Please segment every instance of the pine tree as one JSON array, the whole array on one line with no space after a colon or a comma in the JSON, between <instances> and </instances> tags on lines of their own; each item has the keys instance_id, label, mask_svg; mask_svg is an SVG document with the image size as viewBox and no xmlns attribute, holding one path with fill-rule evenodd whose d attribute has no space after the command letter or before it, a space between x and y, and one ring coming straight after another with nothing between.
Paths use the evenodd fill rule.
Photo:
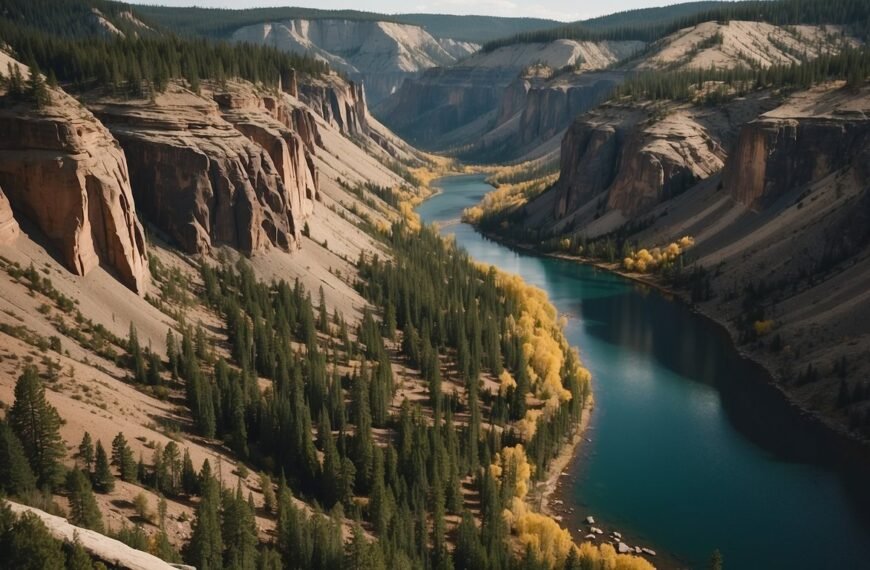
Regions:
<instances>
[{"instance_id":1,"label":"pine tree","mask_svg":"<svg viewBox=\"0 0 870 570\"><path fill-rule=\"evenodd\" d=\"M179 358L177 342L171 329L167 332L166 339L166 347L169 370L174 381L178 379L179 371Z\"/></svg>"},{"instance_id":2,"label":"pine tree","mask_svg":"<svg viewBox=\"0 0 870 570\"><path fill-rule=\"evenodd\" d=\"M183 492L189 495L195 495L199 494L200 488L199 483L199 479L195 471L188 449L185 449L182 461L181 483Z\"/></svg>"},{"instance_id":3,"label":"pine tree","mask_svg":"<svg viewBox=\"0 0 870 570\"><path fill-rule=\"evenodd\" d=\"M114 476L111 471L108 457L104 448L100 440L98 440L96 445L95 460L95 467L93 477L93 486L96 491L102 493L110 493L114 488Z\"/></svg>"},{"instance_id":4,"label":"pine tree","mask_svg":"<svg viewBox=\"0 0 870 570\"><path fill-rule=\"evenodd\" d=\"M53 538L43 522L37 515L28 512L22 515L13 525L5 541L5 551L2 563L8 568L18 570L64 570L65 564L65 557L61 548L61 543Z\"/></svg>"},{"instance_id":5,"label":"pine tree","mask_svg":"<svg viewBox=\"0 0 870 570\"><path fill-rule=\"evenodd\" d=\"M37 109L41 109L46 106L51 104L51 97L45 83L45 81L35 63L30 66L30 74L27 83L27 93L28 97L34 104Z\"/></svg>"},{"instance_id":6,"label":"pine tree","mask_svg":"<svg viewBox=\"0 0 870 570\"><path fill-rule=\"evenodd\" d=\"M223 502L221 535L226 546L226 551L224 557L224 567L240 570L255 570L257 558L257 534L253 511L243 497L240 480L235 493L225 493Z\"/></svg>"},{"instance_id":7,"label":"pine tree","mask_svg":"<svg viewBox=\"0 0 870 570\"><path fill-rule=\"evenodd\" d=\"M371 429L372 425L367 374L360 374L355 380L353 384L351 408L351 419L357 428L353 441L353 458L357 471L357 480L358 488L368 491L373 467L373 442Z\"/></svg>"},{"instance_id":8,"label":"pine tree","mask_svg":"<svg viewBox=\"0 0 870 570\"><path fill-rule=\"evenodd\" d=\"M23 496L36 489L36 479L25 454L22 444L10 427L4 422L0 420L0 491L17 496Z\"/></svg>"},{"instance_id":9,"label":"pine tree","mask_svg":"<svg viewBox=\"0 0 870 570\"><path fill-rule=\"evenodd\" d=\"M21 100L24 96L24 80L22 76L20 66L9 62L7 65L7 95L13 100Z\"/></svg>"},{"instance_id":10,"label":"pine tree","mask_svg":"<svg viewBox=\"0 0 870 570\"><path fill-rule=\"evenodd\" d=\"M66 488L68 493L70 514L70 520L73 524L100 532L104 532L102 517L99 509L90 483L85 475L79 469L73 469L67 473Z\"/></svg>"},{"instance_id":11,"label":"pine tree","mask_svg":"<svg viewBox=\"0 0 870 570\"><path fill-rule=\"evenodd\" d=\"M160 375L162 364L159 356L154 352L149 351L147 361L147 367L146 380L149 385L154 386L158 386L162 384L162 379Z\"/></svg>"},{"instance_id":12,"label":"pine tree","mask_svg":"<svg viewBox=\"0 0 870 570\"><path fill-rule=\"evenodd\" d=\"M111 464L116 467L119 471L121 479L126 482L135 482L137 478L137 465L132 450L129 446L122 432L119 432L113 440L112 445Z\"/></svg>"},{"instance_id":13,"label":"pine tree","mask_svg":"<svg viewBox=\"0 0 870 570\"><path fill-rule=\"evenodd\" d=\"M319 290L319 301L318 330L326 334L329 334L329 322L328 313L325 300L324 290L322 285Z\"/></svg>"},{"instance_id":14,"label":"pine tree","mask_svg":"<svg viewBox=\"0 0 870 570\"><path fill-rule=\"evenodd\" d=\"M143 384L147 382L148 379L146 367L146 362L138 339L138 335L134 324L131 322L128 336L127 347L129 355L129 366L133 373L135 382Z\"/></svg>"},{"instance_id":15,"label":"pine tree","mask_svg":"<svg viewBox=\"0 0 870 570\"><path fill-rule=\"evenodd\" d=\"M210 467L207 460L203 466L203 470L201 482L202 496L196 509L192 535L185 556L187 562L195 566L199 570L221 570L223 566L223 541L219 514L220 506L220 492L217 481L211 476Z\"/></svg>"},{"instance_id":16,"label":"pine tree","mask_svg":"<svg viewBox=\"0 0 870 570\"><path fill-rule=\"evenodd\" d=\"M66 452L59 432L60 418L56 409L46 400L44 387L34 366L27 366L15 385L15 401L9 413L10 425L20 440L40 485L53 487L61 482L63 475L63 468L60 462Z\"/></svg>"},{"instance_id":17,"label":"pine tree","mask_svg":"<svg viewBox=\"0 0 870 570\"><path fill-rule=\"evenodd\" d=\"M328 414L324 409L321 414L320 424L318 430L318 437L323 454L322 469L322 476L320 480L320 488L324 504L329 508L341 499L341 460L333 437Z\"/></svg>"},{"instance_id":18,"label":"pine tree","mask_svg":"<svg viewBox=\"0 0 870 570\"><path fill-rule=\"evenodd\" d=\"M86 431L78 448L78 457L82 462L82 467L85 472L90 475L92 473L94 465L94 447L90 433Z\"/></svg>"},{"instance_id":19,"label":"pine tree","mask_svg":"<svg viewBox=\"0 0 870 570\"><path fill-rule=\"evenodd\" d=\"M76 535L73 545L68 554L66 566L66 570L93 570L94 567L93 562L82 545L77 536Z\"/></svg>"},{"instance_id":20,"label":"pine tree","mask_svg":"<svg viewBox=\"0 0 870 570\"><path fill-rule=\"evenodd\" d=\"M268 513L272 513L275 508L275 503L276 499L271 479L267 473L263 472L260 475L260 484L263 496L264 510Z\"/></svg>"}]
</instances>

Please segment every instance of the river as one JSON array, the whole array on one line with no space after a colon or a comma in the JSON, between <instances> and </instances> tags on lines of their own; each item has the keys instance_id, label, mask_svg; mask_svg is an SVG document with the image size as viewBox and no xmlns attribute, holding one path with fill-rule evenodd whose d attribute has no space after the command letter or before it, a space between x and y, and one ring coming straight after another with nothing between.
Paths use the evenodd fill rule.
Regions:
<instances>
[{"instance_id":1,"label":"river","mask_svg":"<svg viewBox=\"0 0 870 570\"><path fill-rule=\"evenodd\" d=\"M765 372L739 356L724 330L658 291L589 266L519 252L481 236L459 218L463 209L476 203L492 188L478 175L443 178L436 183L441 193L420 205L417 211L426 223L440 222L443 235L452 235L475 259L517 274L545 291L560 312L568 317L566 335L592 373L596 406L582 448L571 467L570 487L561 495L576 511L567 523L577 528L588 513L611 527L618 528L641 543L668 552L688 568L706 568L713 549L720 549L727 569L870 568L870 526L866 504L859 499L869 483L851 470L829 466L827 439L798 416L767 386Z\"/></svg>"}]
</instances>

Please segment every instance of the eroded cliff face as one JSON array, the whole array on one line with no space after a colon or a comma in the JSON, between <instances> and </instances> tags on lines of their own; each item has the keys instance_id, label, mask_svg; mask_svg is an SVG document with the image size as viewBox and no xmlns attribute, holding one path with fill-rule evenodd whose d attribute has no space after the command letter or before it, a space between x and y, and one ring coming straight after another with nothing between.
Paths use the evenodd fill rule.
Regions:
<instances>
[{"instance_id":1,"label":"eroded cliff face","mask_svg":"<svg viewBox=\"0 0 870 570\"><path fill-rule=\"evenodd\" d=\"M277 170L289 198L291 219L295 228L301 228L304 220L313 213L315 202L318 198L317 173L313 158L319 136L314 119L302 108L291 108L282 95L263 95L256 92L250 85L239 83L230 83L213 94L220 107L223 117L237 129L267 152Z\"/></svg>"},{"instance_id":2,"label":"eroded cliff face","mask_svg":"<svg viewBox=\"0 0 870 570\"><path fill-rule=\"evenodd\" d=\"M297 248L300 230L293 209L293 193L285 185L284 178L294 174L300 187L306 185L304 159L300 163L299 144L287 151L286 172L280 172L267 151L222 117L216 102L196 95L172 84L167 92L150 101L99 101L92 104L94 110L120 142L127 156L134 195L143 215L187 253L205 253L217 245L228 245L248 254L274 246L286 250ZM264 127L261 131L248 129L266 143L278 145L276 155L284 152L278 140L287 143L280 131ZM307 190L301 190L296 199L305 194Z\"/></svg>"},{"instance_id":3,"label":"eroded cliff face","mask_svg":"<svg viewBox=\"0 0 870 570\"><path fill-rule=\"evenodd\" d=\"M295 19L246 26L235 31L232 37L237 40L270 45L283 50L312 56L327 62L331 68L338 70L357 81L363 81L374 103L393 93L405 79L432 67L452 64L475 51L478 45L447 39L436 39L421 27L393 22L359 21L332 19Z\"/></svg>"},{"instance_id":4,"label":"eroded cliff face","mask_svg":"<svg viewBox=\"0 0 870 570\"><path fill-rule=\"evenodd\" d=\"M575 73L576 84L582 89L575 94L562 83L554 93L539 92L523 120L527 133L512 146L517 147L535 140L549 131L562 132L579 109L586 110L580 102L588 95L580 93L589 86L580 73L603 69L642 48L642 42L580 42L572 40L557 40L546 44L525 43L507 46L487 52L479 52L451 67L431 69L415 78L407 79L393 95L375 107L375 115L394 131L421 146L437 150L479 142L478 147L470 149L470 157L476 153L493 154L492 146L504 147L506 139L523 131L513 124L507 136L498 129L524 109L532 90L546 81L547 77L533 76L537 67Z\"/></svg>"},{"instance_id":5,"label":"eroded cliff face","mask_svg":"<svg viewBox=\"0 0 870 570\"><path fill-rule=\"evenodd\" d=\"M636 219L647 215L651 210L722 170L730 150L737 145L737 134L740 124L774 105L770 98L761 96L736 101L714 108L705 108L673 104L662 105L642 104L631 106L607 105L588 113L576 121L566 133L562 142L560 162L560 177L553 189L552 218L556 221L571 217L585 207L580 219L574 220L574 227L582 227L608 212L617 212L622 220ZM752 176L751 171L742 168L740 176ZM595 199L595 206L588 206Z\"/></svg>"},{"instance_id":6,"label":"eroded cliff face","mask_svg":"<svg viewBox=\"0 0 870 570\"><path fill-rule=\"evenodd\" d=\"M407 140L423 148L437 149L449 147L454 142L466 142L486 132L493 124L504 89L517 77L519 70L514 68L479 68L464 66L456 66L449 68L437 68L426 71L418 77L406 80L397 92L375 108L376 116L392 130ZM451 134L473 123L479 123L472 137L452 137Z\"/></svg>"},{"instance_id":7,"label":"eroded cliff face","mask_svg":"<svg viewBox=\"0 0 870 570\"><path fill-rule=\"evenodd\" d=\"M334 74L317 77L306 77L304 81L300 81L298 87L299 99L305 103L325 120L347 136L364 136L368 134L368 111L364 89L361 84L351 81L347 81Z\"/></svg>"},{"instance_id":8,"label":"eroded cliff face","mask_svg":"<svg viewBox=\"0 0 870 570\"><path fill-rule=\"evenodd\" d=\"M51 89L51 104L38 112L27 103L4 108L0 112L0 182L16 214L26 217L45 235L63 263L76 274L84 275L100 264L113 271L122 282L136 292L143 293L148 283L146 248L143 230L138 220L124 153L109 131L87 110L61 90Z\"/></svg>"},{"instance_id":9,"label":"eroded cliff face","mask_svg":"<svg viewBox=\"0 0 870 570\"><path fill-rule=\"evenodd\" d=\"M863 116L844 113L835 116L791 117L778 115L764 116L742 127L737 148L724 173L723 184L736 201L754 210L764 209L790 190L817 181L854 162L858 153L864 151L870 142L870 122Z\"/></svg>"},{"instance_id":10,"label":"eroded cliff face","mask_svg":"<svg viewBox=\"0 0 870 570\"><path fill-rule=\"evenodd\" d=\"M0 187L0 245L5 245L14 242L18 236L20 232L18 224L14 217L10 202Z\"/></svg>"}]
</instances>

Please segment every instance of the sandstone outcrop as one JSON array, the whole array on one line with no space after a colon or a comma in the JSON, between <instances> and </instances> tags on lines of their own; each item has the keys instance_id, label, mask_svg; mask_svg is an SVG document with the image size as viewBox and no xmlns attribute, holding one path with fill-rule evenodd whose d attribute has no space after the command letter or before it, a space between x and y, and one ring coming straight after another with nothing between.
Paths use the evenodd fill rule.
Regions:
<instances>
[{"instance_id":1,"label":"sandstone outcrop","mask_svg":"<svg viewBox=\"0 0 870 570\"><path fill-rule=\"evenodd\" d=\"M120 142L127 156L134 195L143 215L188 253L204 253L219 245L228 245L248 254L273 246L289 251L297 246L300 232L293 210L293 198L269 153L222 117L216 102L196 95L172 84L166 93L156 96L153 101L123 101L105 100L92 103L92 107ZM288 148L288 162L283 165L292 171L292 159ZM302 186L307 182L296 177ZM303 189L296 197L306 195ZM297 160L299 147L294 150Z\"/></svg>"},{"instance_id":2,"label":"sandstone outcrop","mask_svg":"<svg viewBox=\"0 0 870 570\"><path fill-rule=\"evenodd\" d=\"M249 85L233 83L215 93L214 98L220 106L222 115L242 133L264 149L269 155L281 178L290 200L290 212L294 227L301 228L303 220L312 213L317 195L317 173L313 159L317 138L316 124L303 108L293 108L286 104L282 96L262 95L255 92Z\"/></svg>"},{"instance_id":3,"label":"sandstone outcrop","mask_svg":"<svg viewBox=\"0 0 870 570\"><path fill-rule=\"evenodd\" d=\"M0 187L0 245L5 245L14 242L20 232L18 224L15 219L8 199Z\"/></svg>"},{"instance_id":4,"label":"sandstone outcrop","mask_svg":"<svg viewBox=\"0 0 870 570\"><path fill-rule=\"evenodd\" d=\"M25 104L0 109L0 184L15 211L29 220L45 235L63 263L76 274L83 275L101 264L113 271L122 282L135 291L142 293L148 281L146 248L143 230L138 220L124 154L108 130L87 110L61 90L52 89L51 104L38 111Z\"/></svg>"},{"instance_id":5,"label":"sandstone outcrop","mask_svg":"<svg viewBox=\"0 0 870 570\"><path fill-rule=\"evenodd\" d=\"M368 111L364 89L361 84L345 80L334 74L317 77L306 77L298 86L299 99L305 103L328 123L338 128L341 133L347 136L365 136L368 132Z\"/></svg>"}]
</instances>

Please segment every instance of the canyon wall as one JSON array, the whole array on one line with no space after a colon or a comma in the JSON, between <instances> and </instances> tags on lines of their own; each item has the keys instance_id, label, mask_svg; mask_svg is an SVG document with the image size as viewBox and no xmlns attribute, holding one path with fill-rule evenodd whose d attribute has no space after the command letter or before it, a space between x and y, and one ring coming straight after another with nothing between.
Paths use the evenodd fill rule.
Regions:
<instances>
[{"instance_id":1,"label":"canyon wall","mask_svg":"<svg viewBox=\"0 0 870 570\"><path fill-rule=\"evenodd\" d=\"M764 208L792 189L814 182L854 162L859 154L866 153L870 137L870 127L865 117L843 114L832 117L811 117L795 118L766 116L743 126L736 150L724 173L723 184L737 202L756 210Z\"/></svg>"},{"instance_id":2,"label":"canyon wall","mask_svg":"<svg viewBox=\"0 0 870 570\"><path fill-rule=\"evenodd\" d=\"M114 272L123 283L135 291L143 293L148 281L146 248L143 230L138 220L125 157L119 145L106 128L87 110L59 89L50 89L51 103L41 110L33 109L28 103L0 109L0 183L15 212L29 220L44 234L63 263L76 274L84 275L100 264Z\"/></svg>"},{"instance_id":3,"label":"canyon wall","mask_svg":"<svg viewBox=\"0 0 870 570\"><path fill-rule=\"evenodd\" d=\"M433 67L450 65L474 52L478 48L476 44L448 39L436 39L421 27L386 21L358 21L334 19L295 19L279 22L270 22L242 27L232 34L233 40L270 45L282 50L312 56L328 63L331 68L341 72L355 81L364 83L373 103L380 101L395 92L406 78L415 77L419 72Z\"/></svg>"},{"instance_id":4,"label":"canyon wall","mask_svg":"<svg viewBox=\"0 0 870 570\"><path fill-rule=\"evenodd\" d=\"M279 171L268 152L222 117L217 103L173 85L166 93L158 95L151 101L97 101L91 106L120 142L127 156L134 194L141 210L148 220L187 253L207 253L216 245L228 245L248 254L274 246L286 250L298 247L300 227L292 205L310 199L312 181L306 173L310 169L303 157L302 141L272 128L273 142L288 146L275 151L277 156L287 150L287 161L283 162L284 171ZM270 133L258 133L264 141Z\"/></svg>"},{"instance_id":5,"label":"canyon wall","mask_svg":"<svg viewBox=\"0 0 870 570\"><path fill-rule=\"evenodd\" d=\"M588 216L598 217L609 211L616 211L625 220L643 216L660 203L678 195L722 169L729 140L710 125L732 113L726 108L715 110L693 109L686 106L672 106L667 110L641 106L632 107L611 105L602 107L578 119L567 131L562 142L560 158L560 176L552 191L552 219L557 221L573 215L593 201L597 202L593 210L584 212L583 222L589 222Z\"/></svg>"},{"instance_id":6,"label":"canyon wall","mask_svg":"<svg viewBox=\"0 0 870 570\"><path fill-rule=\"evenodd\" d=\"M345 80L334 74L330 74L319 77L308 77L298 85L298 98L328 123L334 126L343 134L350 137L367 135L369 130L368 125L368 109L364 86L359 83Z\"/></svg>"}]
</instances>

